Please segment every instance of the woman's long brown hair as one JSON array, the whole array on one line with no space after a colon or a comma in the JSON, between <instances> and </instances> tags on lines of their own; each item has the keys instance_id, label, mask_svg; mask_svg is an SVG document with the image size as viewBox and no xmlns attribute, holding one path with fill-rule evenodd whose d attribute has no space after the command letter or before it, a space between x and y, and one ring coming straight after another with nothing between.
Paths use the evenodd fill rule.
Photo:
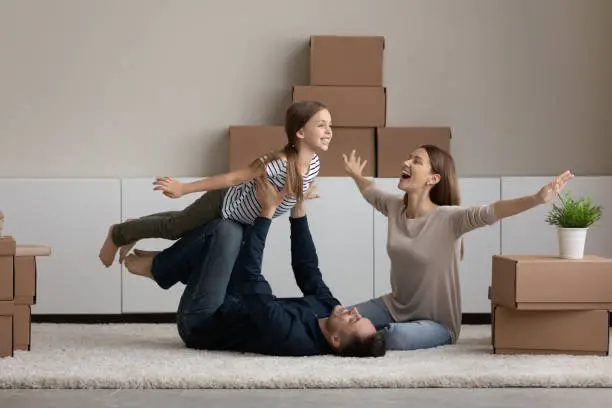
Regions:
<instances>
[{"instance_id":1,"label":"woman's long brown hair","mask_svg":"<svg viewBox=\"0 0 612 408\"><path fill-rule=\"evenodd\" d=\"M432 173L441 175L438 183L434 185L430 192L430 198L433 203L439 206L443 206L460 205L460 200L459 185L454 160L450 153L438 146L425 144L419 147L426 151L429 157ZM461 241L461 258L463 258L464 250L463 238ZM407 208L407 193L404 197L404 208Z\"/></svg>"}]
</instances>

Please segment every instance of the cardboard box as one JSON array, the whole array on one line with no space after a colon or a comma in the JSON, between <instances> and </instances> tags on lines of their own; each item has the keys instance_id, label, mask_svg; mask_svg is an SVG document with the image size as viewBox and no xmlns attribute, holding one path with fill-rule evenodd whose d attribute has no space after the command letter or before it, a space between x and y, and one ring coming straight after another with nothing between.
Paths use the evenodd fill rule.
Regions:
<instances>
[{"instance_id":1,"label":"cardboard box","mask_svg":"<svg viewBox=\"0 0 612 408\"><path fill-rule=\"evenodd\" d=\"M0 238L0 268L0 301L9 300L14 300L19 304L35 304L36 296L36 256L48 256L51 252L51 248L40 245L16 245L14 240L10 237Z\"/></svg>"},{"instance_id":2,"label":"cardboard box","mask_svg":"<svg viewBox=\"0 0 612 408\"><path fill-rule=\"evenodd\" d=\"M36 256L15 256L14 261L14 299L16 304L24 304L31 305L36 303Z\"/></svg>"},{"instance_id":3,"label":"cardboard box","mask_svg":"<svg viewBox=\"0 0 612 408\"><path fill-rule=\"evenodd\" d=\"M13 260L16 250L16 241L10 236L5 236L0 239L0 301L8 300L12 300L14 296L13 288L14 284L13 282L14 268Z\"/></svg>"},{"instance_id":4,"label":"cardboard box","mask_svg":"<svg viewBox=\"0 0 612 408\"><path fill-rule=\"evenodd\" d=\"M546 255L494 255L492 261L491 301L497 305L524 310L590 310L597 309L612 310L612 260L587 254L583 260L568 260Z\"/></svg>"},{"instance_id":5,"label":"cardboard box","mask_svg":"<svg viewBox=\"0 0 612 408\"><path fill-rule=\"evenodd\" d=\"M349 155L354 148L361 157L367 161L363 171L364 177L374 177L376 167L375 162L376 158L375 151L375 128L337 128L332 128L333 136L327 152L319 154L321 165L319 177L345 177L347 175L344 169L344 163L343 154Z\"/></svg>"},{"instance_id":6,"label":"cardboard box","mask_svg":"<svg viewBox=\"0 0 612 408\"><path fill-rule=\"evenodd\" d=\"M15 305L13 301L0 301L0 357L12 356L14 350L30 350L31 344L31 305Z\"/></svg>"},{"instance_id":7,"label":"cardboard box","mask_svg":"<svg viewBox=\"0 0 612 408\"><path fill-rule=\"evenodd\" d=\"M31 342L31 306L26 304L27 305L15 305L13 315L13 350L24 350L29 351Z\"/></svg>"},{"instance_id":8,"label":"cardboard box","mask_svg":"<svg viewBox=\"0 0 612 408\"><path fill-rule=\"evenodd\" d=\"M14 259L12 255L0 255L0 301L12 300L14 295L13 289L14 285L13 278L14 280Z\"/></svg>"},{"instance_id":9,"label":"cardboard box","mask_svg":"<svg viewBox=\"0 0 612 408\"><path fill-rule=\"evenodd\" d=\"M287 145L288 140L283 126L267 125L256 125L248 126L229 126L229 171L233 171L247 166L258 157L271 151L275 151L280 150Z\"/></svg>"},{"instance_id":10,"label":"cardboard box","mask_svg":"<svg viewBox=\"0 0 612 408\"><path fill-rule=\"evenodd\" d=\"M6 357L13 356L13 315L0 315L0 357Z\"/></svg>"},{"instance_id":11,"label":"cardboard box","mask_svg":"<svg viewBox=\"0 0 612 408\"><path fill-rule=\"evenodd\" d=\"M292 97L293 102L304 100L315 100L324 104L329 110L331 114L333 126L340 127L377 127L386 125L386 89L383 87L353 87L331 86L294 86Z\"/></svg>"},{"instance_id":12,"label":"cardboard box","mask_svg":"<svg viewBox=\"0 0 612 408\"><path fill-rule=\"evenodd\" d=\"M492 332L493 354L559 354L608 356L609 352L609 312L605 310L518 310L495 306Z\"/></svg>"},{"instance_id":13,"label":"cardboard box","mask_svg":"<svg viewBox=\"0 0 612 408\"><path fill-rule=\"evenodd\" d=\"M0 357L4 357L13 356L13 314L14 306L12 301L0 301Z\"/></svg>"},{"instance_id":14,"label":"cardboard box","mask_svg":"<svg viewBox=\"0 0 612 408\"><path fill-rule=\"evenodd\" d=\"M493 333L493 329L495 326L495 304L492 302L490 302L491 306L491 325L492 329L491 342L492 347L493 345L493 340L494 338ZM489 286L488 289L488 299L491 300L491 286Z\"/></svg>"},{"instance_id":15,"label":"cardboard box","mask_svg":"<svg viewBox=\"0 0 612 408\"><path fill-rule=\"evenodd\" d=\"M426 144L434 145L450 152L451 130L449 127L378 127L376 141L377 147L377 177L388 178L400 177L402 164L407 160L410 154L420 146Z\"/></svg>"},{"instance_id":16,"label":"cardboard box","mask_svg":"<svg viewBox=\"0 0 612 408\"><path fill-rule=\"evenodd\" d=\"M383 53L385 42L383 36L311 36L310 43L310 85L329 86L370 86L379 87L383 86Z\"/></svg>"}]
</instances>

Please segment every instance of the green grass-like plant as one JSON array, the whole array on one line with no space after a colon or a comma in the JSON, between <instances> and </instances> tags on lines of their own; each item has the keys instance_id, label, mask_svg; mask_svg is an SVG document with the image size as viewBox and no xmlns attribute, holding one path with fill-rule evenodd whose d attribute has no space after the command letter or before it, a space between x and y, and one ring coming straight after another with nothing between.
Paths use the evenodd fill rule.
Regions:
<instances>
[{"instance_id":1,"label":"green grass-like plant","mask_svg":"<svg viewBox=\"0 0 612 408\"><path fill-rule=\"evenodd\" d=\"M548 224L561 228L587 228L600 219L602 211L602 206L594 204L591 197L574 199L569 192L558 195L562 205L553 204L552 208L549 212L546 220Z\"/></svg>"}]
</instances>

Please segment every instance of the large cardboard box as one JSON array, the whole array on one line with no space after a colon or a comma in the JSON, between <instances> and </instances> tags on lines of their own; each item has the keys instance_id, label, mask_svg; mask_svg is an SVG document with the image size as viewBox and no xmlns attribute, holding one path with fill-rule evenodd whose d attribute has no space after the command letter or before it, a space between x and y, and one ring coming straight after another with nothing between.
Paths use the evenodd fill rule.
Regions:
<instances>
[{"instance_id":1,"label":"large cardboard box","mask_svg":"<svg viewBox=\"0 0 612 408\"><path fill-rule=\"evenodd\" d=\"M385 42L383 36L311 36L310 43L310 85L329 86L370 86L379 87L383 86L383 53Z\"/></svg>"},{"instance_id":2,"label":"large cardboard box","mask_svg":"<svg viewBox=\"0 0 612 408\"><path fill-rule=\"evenodd\" d=\"M17 245L14 260L14 296L15 304L22 305L31 305L36 304L37 263L36 256L49 256L51 253L51 248L43 245Z\"/></svg>"},{"instance_id":3,"label":"large cardboard box","mask_svg":"<svg viewBox=\"0 0 612 408\"><path fill-rule=\"evenodd\" d=\"M343 154L349 155L354 148L362 158L368 161L363 170L364 177L374 177L376 167L375 162L376 158L375 151L375 128L340 128L334 127L332 140L327 151L319 154L321 165L319 177L342 177L347 176L344 167L344 163Z\"/></svg>"},{"instance_id":4,"label":"large cardboard box","mask_svg":"<svg viewBox=\"0 0 612 408\"><path fill-rule=\"evenodd\" d=\"M288 140L283 126L269 125L246 125L242 126L229 126L229 170L233 171L247 166L258 157L271 151L275 151L280 150L286 146Z\"/></svg>"},{"instance_id":5,"label":"large cardboard box","mask_svg":"<svg viewBox=\"0 0 612 408\"><path fill-rule=\"evenodd\" d=\"M491 300L494 304L516 309L527 310L590 310L597 309L612 310L612 260L592 255L586 255L582 260L569 260L547 255L494 255L492 259L492 271Z\"/></svg>"},{"instance_id":6,"label":"large cardboard box","mask_svg":"<svg viewBox=\"0 0 612 408\"><path fill-rule=\"evenodd\" d=\"M7 300L12 300L14 295L13 289L14 285L13 281L14 275L13 271L14 269L14 259L12 255L0 255L0 301Z\"/></svg>"},{"instance_id":7,"label":"large cardboard box","mask_svg":"<svg viewBox=\"0 0 612 408\"><path fill-rule=\"evenodd\" d=\"M35 304L36 300L36 256L49 256L51 251L49 247L38 245L17 245L12 237L4 237L0 239L0 301L7 300L14 300L19 304Z\"/></svg>"},{"instance_id":8,"label":"large cardboard box","mask_svg":"<svg viewBox=\"0 0 612 408\"><path fill-rule=\"evenodd\" d=\"M13 281L14 277L14 257L16 249L16 242L11 236L5 236L0 238L0 301L8 300L12 300L14 296L14 292L13 289L14 285Z\"/></svg>"},{"instance_id":9,"label":"large cardboard box","mask_svg":"<svg viewBox=\"0 0 612 408\"><path fill-rule=\"evenodd\" d=\"M296 86L293 87L292 98L293 102L304 100L315 100L324 104L330 110L333 126L338 127L381 127L386 125L386 89L383 87L354 87L332 86Z\"/></svg>"},{"instance_id":10,"label":"large cardboard box","mask_svg":"<svg viewBox=\"0 0 612 408\"><path fill-rule=\"evenodd\" d=\"M14 306L12 301L0 301L0 357L4 357L13 356L13 316Z\"/></svg>"},{"instance_id":11,"label":"large cardboard box","mask_svg":"<svg viewBox=\"0 0 612 408\"><path fill-rule=\"evenodd\" d=\"M31 305L36 303L36 258L33 256L15 256L14 267L15 272L14 279L14 299L17 304L27 304Z\"/></svg>"},{"instance_id":12,"label":"large cardboard box","mask_svg":"<svg viewBox=\"0 0 612 408\"><path fill-rule=\"evenodd\" d=\"M551 354L594 355L607 356L609 352L609 312L605 310L517 310L494 305L492 320L492 341L494 354Z\"/></svg>"},{"instance_id":13,"label":"large cardboard box","mask_svg":"<svg viewBox=\"0 0 612 408\"><path fill-rule=\"evenodd\" d=\"M0 301L0 357L12 356L14 350L30 350L31 344L31 305L16 305L14 301Z\"/></svg>"},{"instance_id":14,"label":"large cardboard box","mask_svg":"<svg viewBox=\"0 0 612 408\"><path fill-rule=\"evenodd\" d=\"M379 127L377 130L376 145L377 143L377 177L387 178L400 176L403 162L407 160L410 154L420 146L426 144L434 145L450 152L451 130L449 127Z\"/></svg>"},{"instance_id":15,"label":"large cardboard box","mask_svg":"<svg viewBox=\"0 0 612 408\"><path fill-rule=\"evenodd\" d=\"M13 346L14 350L24 350L29 351L31 344L31 308L30 304L20 305L15 304L13 315Z\"/></svg>"},{"instance_id":16,"label":"large cardboard box","mask_svg":"<svg viewBox=\"0 0 612 408\"><path fill-rule=\"evenodd\" d=\"M4 315L0 314L0 357L6 357L13 356L13 315Z\"/></svg>"}]
</instances>

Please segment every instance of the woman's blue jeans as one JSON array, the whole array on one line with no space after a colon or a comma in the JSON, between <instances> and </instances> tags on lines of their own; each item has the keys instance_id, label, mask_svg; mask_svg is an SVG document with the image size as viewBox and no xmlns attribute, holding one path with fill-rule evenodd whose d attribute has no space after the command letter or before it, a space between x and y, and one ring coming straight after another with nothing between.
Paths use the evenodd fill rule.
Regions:
<instances>
[{"instance_id":1,"label":"woman's blue jeans","mask_svg":"<svg viewBox=\"0 0 612 408\"><path fill-rule=\"evenodd\" d=\"M450 331L442 324L429 320L418 320L403 322L395 322L383 300L379 297L354 305L362 316L370 319L376 328L384 330L387 347L390 350L412 350L430 348L449 344L452 342Z\"/></svg>"}]
</instances>

